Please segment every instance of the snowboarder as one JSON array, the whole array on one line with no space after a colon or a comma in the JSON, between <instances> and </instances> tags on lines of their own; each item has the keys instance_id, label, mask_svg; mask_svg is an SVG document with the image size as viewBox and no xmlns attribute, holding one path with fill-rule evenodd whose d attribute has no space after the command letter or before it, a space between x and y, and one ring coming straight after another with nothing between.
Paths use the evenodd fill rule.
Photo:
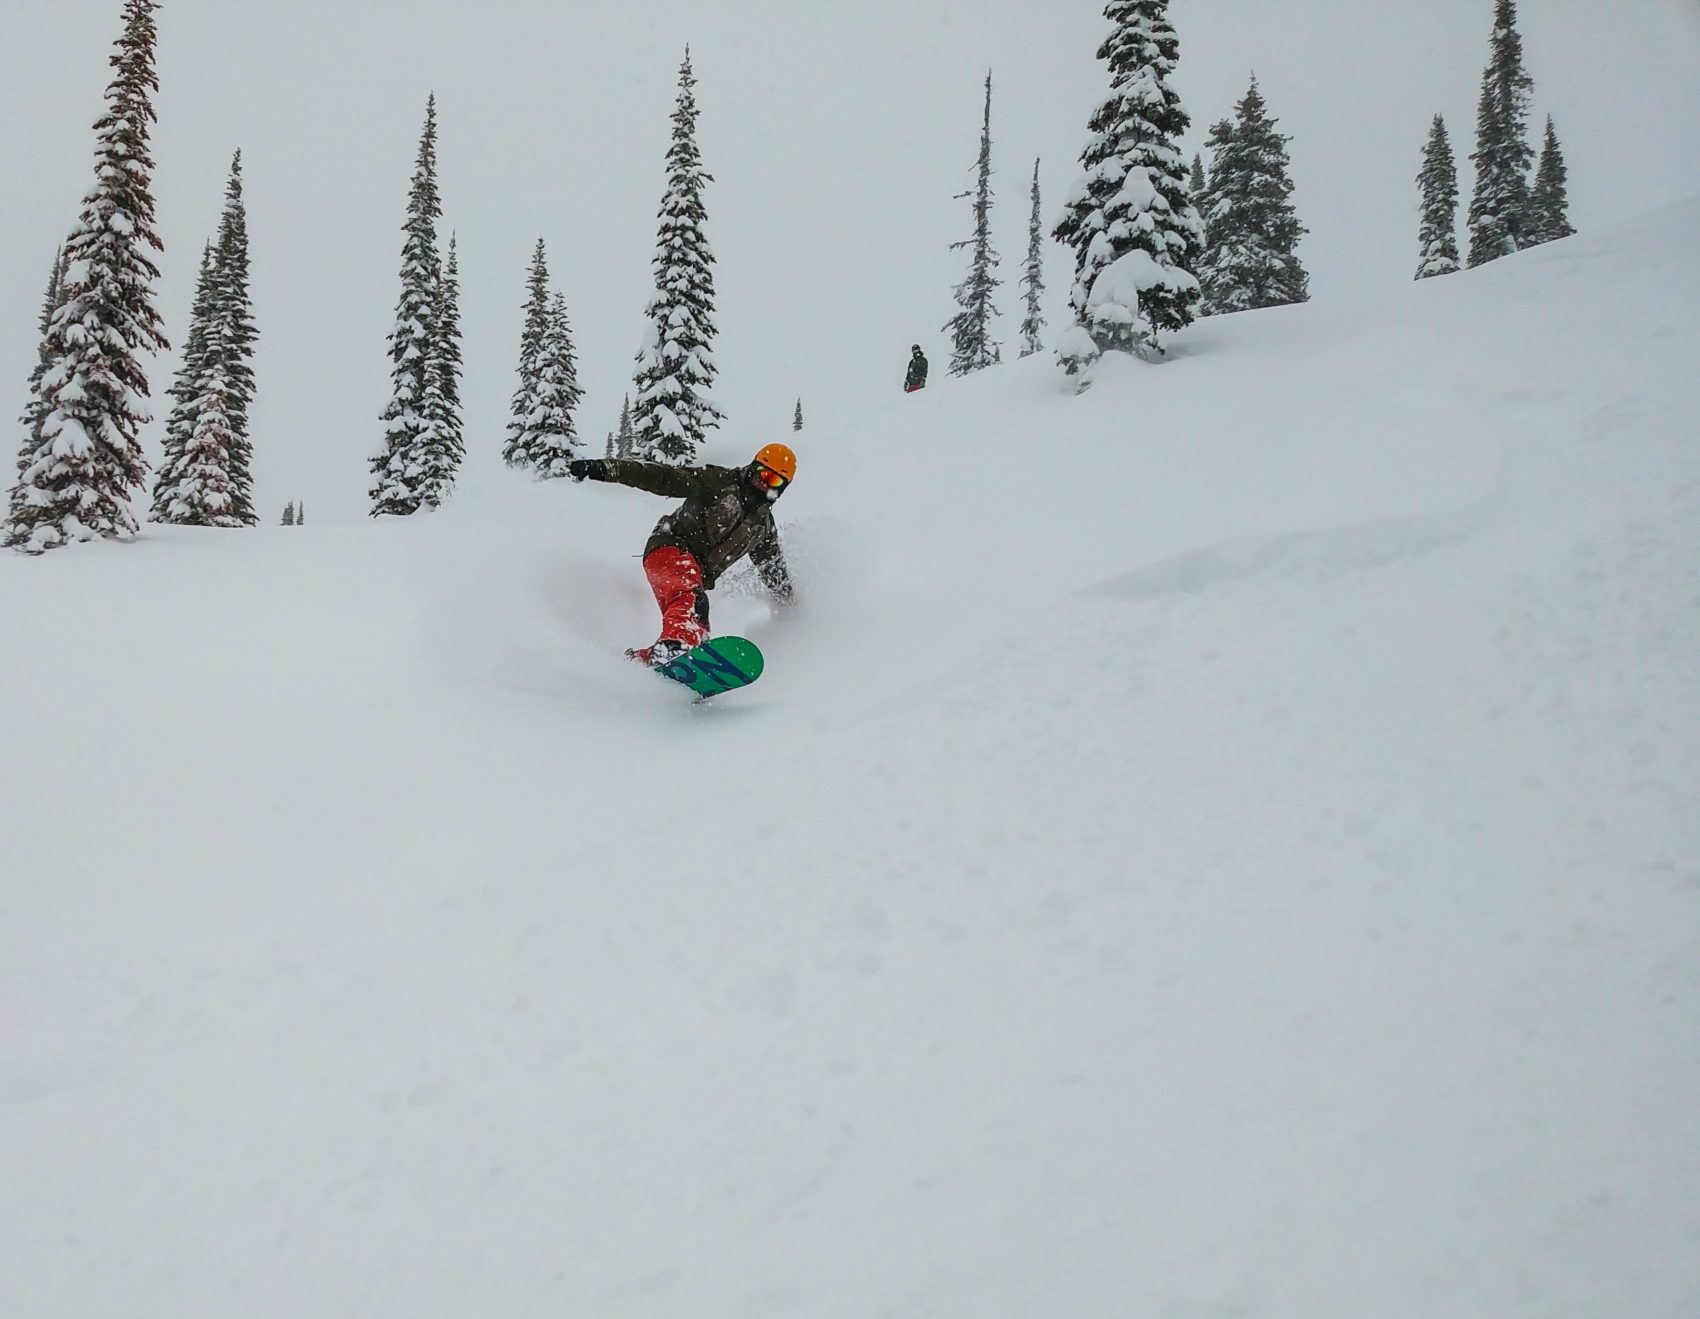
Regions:
<instances>
[{"instance_id":1,"label":"snowboarder","mask_svg":"<svg viewBox=\"0 0 1700 1319\"><path fill-rule=\"evenodd\" d=\"M904 384L905 393L914 392L925 387L928 372L928 362L918 344L912 346L912 354L909 362Z\"/></svg>"},{"instance_id":2,"label":"snowboarder","mask_svg":"<svg viewBox=\"0 0 1700 1319\"><path fill-rule=\"evenodd\" d=\"M793 590L770 508L794 478L797 457L786 444L768 444L742 469L717 466L690 467L631 459L579 459L568 463L568 474L576 481L606 481L685 501L660 519L644 548L643 568L661 612L661 634L651 646L627 650L627 657L659 667L709 638L709 592L727 569L748 554L773 598L782 606L791 603Z\"/></svg>"}]
</instances>

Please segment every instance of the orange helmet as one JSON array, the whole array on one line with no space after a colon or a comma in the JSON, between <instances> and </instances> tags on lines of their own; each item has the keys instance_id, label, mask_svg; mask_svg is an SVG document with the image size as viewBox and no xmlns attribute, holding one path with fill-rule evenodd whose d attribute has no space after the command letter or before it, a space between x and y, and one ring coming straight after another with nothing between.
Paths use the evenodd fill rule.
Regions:
<instances>
[{"instance_id":1,"label":"orange helmet","mask_svg":"<svg viewBox=\"0 0 1700 1319\"><path fill-rule=\"evenodd\" d=\"M781 475L788 484L794 478L797 462L793 450L784 444L772 443L761 448L755 457L755 462Z\"/></svg>"}]
</instances>

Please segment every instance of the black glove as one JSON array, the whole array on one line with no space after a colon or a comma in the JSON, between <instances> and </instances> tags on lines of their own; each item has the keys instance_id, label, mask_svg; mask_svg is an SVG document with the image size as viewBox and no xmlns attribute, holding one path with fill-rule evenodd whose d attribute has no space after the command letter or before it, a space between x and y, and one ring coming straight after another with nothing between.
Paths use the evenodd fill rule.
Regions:
<instances>
[{"instance_id":1,"label":"black glove","mask_svg":"<svg viewBox=\"0 0 1700 1319\"><path fill-rule=\"evenodd\" d=\"M604 460L584 459L569 460L567 467L568 474L576 483L588 479L605 480L606 472Z\"/></svg>"}]
</instances>

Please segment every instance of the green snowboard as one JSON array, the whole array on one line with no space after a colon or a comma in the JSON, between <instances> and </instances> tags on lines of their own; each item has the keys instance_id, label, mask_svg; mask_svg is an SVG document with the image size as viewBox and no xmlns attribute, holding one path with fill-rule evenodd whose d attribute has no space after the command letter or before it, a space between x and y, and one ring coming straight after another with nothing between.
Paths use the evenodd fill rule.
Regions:
<instances>
[{"instance_id":1,"label":"green snowboard","mask_svg":"<svg viewBox=\"0 0 1700 1319\"><path fill-rule=\"evenodd\" d=\"M671 661L656 667L655 671L695 691L701 699L746 686L757 680L764 669L764 658L754 642L738 637L718 637L705 642Z\"/></svg>"}]
</instances>

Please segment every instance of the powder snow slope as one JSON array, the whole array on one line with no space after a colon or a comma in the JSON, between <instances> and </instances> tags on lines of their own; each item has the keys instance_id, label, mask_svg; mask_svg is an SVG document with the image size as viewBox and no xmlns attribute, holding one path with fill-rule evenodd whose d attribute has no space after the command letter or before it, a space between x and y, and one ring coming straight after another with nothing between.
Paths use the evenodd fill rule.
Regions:
<instances>
[{"instance_id":1,"label":"powder snow slope","mask_svg":"<svg viewBox=\"0 0 1700 1319\"><path fill-rule=\"evenodd\" d=\"M616 658L653 620L634 557L660 504L634 491L559 483L471 492L431 519L242 533L152 529L146 542L0 561L0 1273L8 1316L641 1316L1088 1316L1680 1318L1700 1311L1700 1058L1700 586L1699 204L1372 301L1245 314L1194 326L1162 369L1113 362L1081 397L1036 359L883 403L855 430L799 436L800 480L779 508L804 602L780 619L734 579L718 593L716 625L758 637L771 665L758 687L702 707ZM740 461L764 436L726 439L715 458Z\"/></svg>"}]
</instances>

